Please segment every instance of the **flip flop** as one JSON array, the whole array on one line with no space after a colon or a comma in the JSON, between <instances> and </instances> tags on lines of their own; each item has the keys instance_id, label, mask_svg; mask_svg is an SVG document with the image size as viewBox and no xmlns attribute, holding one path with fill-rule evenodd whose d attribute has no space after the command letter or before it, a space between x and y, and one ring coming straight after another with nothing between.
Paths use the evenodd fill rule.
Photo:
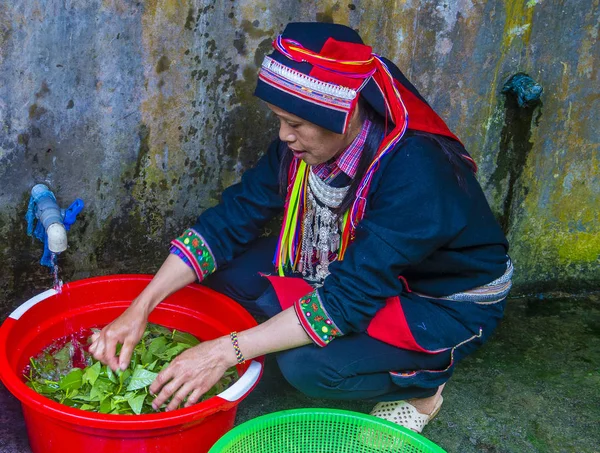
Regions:
<instances>
[{"instance_id":1,"label":"flip flop","mask_svg":"<svg viewBox=\"0 0 600 453\"><path fill-rule=\"evenodd\" d=\"M441 395L434 409L430 415L421 413L412 405L404 400L388 402L383 402L376 404L370 415L387 420L412 430L420 434L424 427L437 415L441 408L444 399Z\"/></svg>"}]
</instances>

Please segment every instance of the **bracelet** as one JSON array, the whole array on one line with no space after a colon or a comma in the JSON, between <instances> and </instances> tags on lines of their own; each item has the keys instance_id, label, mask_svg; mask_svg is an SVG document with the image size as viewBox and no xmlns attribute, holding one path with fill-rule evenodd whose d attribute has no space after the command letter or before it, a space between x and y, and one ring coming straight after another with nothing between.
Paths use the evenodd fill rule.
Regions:
<instances>
[{"instance_id":1,"label":"bracelet","mask_svg":"<svg viewBox=\"0 0 600 453\"><path fill-rule=\"evenodd\" d=\"M238 341L237 333L238 332L234 331L230 333L230 339L233 346L238 364L243 364L245 363L245 359L243 355L239 346Z\"/></svg>"}]
</instances>

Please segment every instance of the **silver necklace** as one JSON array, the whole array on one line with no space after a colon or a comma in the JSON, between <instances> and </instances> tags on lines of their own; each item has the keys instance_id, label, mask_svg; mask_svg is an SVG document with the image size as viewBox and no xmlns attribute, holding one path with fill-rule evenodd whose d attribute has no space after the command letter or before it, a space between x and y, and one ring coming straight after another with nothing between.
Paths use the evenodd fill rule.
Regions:
<instances>
[{"instance_id":1,"label":"silver necklace","mask_svg":"<svg viewBox=\"0 0 600 453\"><path fill-rule=\"evenodd\" d=\"M329 254L339 249L341 236L341 219L338 220L332 210L339 207L349 189L349 186L340 188L330 187L310 170L308 180L310 188L307 192L306 207L303 219L303 225L301 255L298 269L306 279L320 285L329 274ZM312 261L316 256L316 263Z\"/></svg>"}]
</instances>

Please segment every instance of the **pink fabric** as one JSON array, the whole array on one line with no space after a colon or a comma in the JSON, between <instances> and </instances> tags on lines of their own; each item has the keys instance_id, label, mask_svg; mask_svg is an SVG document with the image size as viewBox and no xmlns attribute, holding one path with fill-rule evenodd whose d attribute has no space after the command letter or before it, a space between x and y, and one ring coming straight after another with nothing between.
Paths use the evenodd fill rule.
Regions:
<instances>
[{"instance_id":1,"label":"pink fabric","mask_svg":"<svg viewBox=\"0 0 600 453\"><path fill-rule=\"evenodd\" d=\"M358 165L371 124L370 120L365 120L361 130L357 136L347 149L342 152L334 162L330 163L323 163L312 167L312 170L318 177L326 182L331 182L341 171L353 179L356 174Z\"/></svg>"}]
</instances>

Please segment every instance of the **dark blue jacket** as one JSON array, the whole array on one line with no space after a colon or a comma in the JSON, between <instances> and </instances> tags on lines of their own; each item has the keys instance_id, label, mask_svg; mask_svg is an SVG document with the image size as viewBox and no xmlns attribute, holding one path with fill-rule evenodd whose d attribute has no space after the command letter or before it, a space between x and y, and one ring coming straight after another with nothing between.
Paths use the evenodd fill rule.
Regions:
<instances>
[{"instance_id":1,"label":"dark blue jacket","mask_svg":"<svg viewBox=\"0 0 600 453\"><path fill-rule=\"evenodd\" d=\"M349 246L344 261L330 264L331 275L326 279L320 295L329 314L343 332L365 331L370 321L388 297L399 295L407 290L398 276L404 276L410 290L436 297L463 291L488 283L502 275L506 269L508 244L491 211L479 184L466 164L459 163L465 183L461 187L447 158L436 143L423 136L407 136L398 144L397 148L383 159L374 175L368 197L365 216L356 229L356 240ZM205 238L212 250L218 266L225 264L243 251L260 233L267 222L282 212L284 200L279 191L279 173L282 148L276 139L254 168L247 171L240 182L225 190L221 204L204 212L199 218L194 228Z\"/></svg>"}]
</instances>

